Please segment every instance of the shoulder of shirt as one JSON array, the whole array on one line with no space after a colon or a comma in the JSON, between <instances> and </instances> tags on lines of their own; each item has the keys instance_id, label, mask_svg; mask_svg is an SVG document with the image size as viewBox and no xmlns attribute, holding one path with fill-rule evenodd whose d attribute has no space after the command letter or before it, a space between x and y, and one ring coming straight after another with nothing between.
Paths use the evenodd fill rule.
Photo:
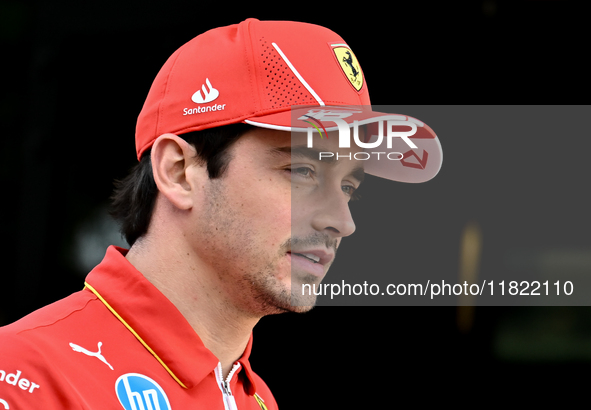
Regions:
<instances>
[{"instance_id":1,"label":"shoulder of shirt","mask_svg":"<svg viewBox=\"0 0 591 410\"><path fill-rule=\"evenodd\" d=\"M89 291L80 291L35 311L12 324L0 328L0 390L3 400L13 408L44 408L49 409L78 408L79 399L73 389L69 388L71 382L63 369L64 360L68 360L61 352L68 352L63 347L64 338L69 338L71 332L79 332L87 316L84 311L98 299Z\"/></svg>"},{"instance_id":2,"label":"shoulder of shirt","mask_svg":"<svg viewBox=\"0 0 591 410\"><path fill-rule=\"evenodd\" d=\"M32 369L40 370L45 368L53 373L59 370L59 366L55 366L56 362L60 360L54 353L63 338L68 336L68 331L75 332L80 330L80 321L84 320L84 310L97 298L89 291L83 290L39 309L20 319L15 322L0 328L0 367L4 370L10 366L17 366L19 370Z\"/></svg>"},{"instance_id":3,"label":"shoulder of shirt","mask_svg":"<svg viewBox=\"0 0 591 410\"><path fill-rule=\"evenodd\" d=\"M6 352L5 348L13 351L14 347L31 344L23 342L27 339L28 333L38 330L50 328L56 324L68 319L73 315L84 310L93 300L97 300L96 296L88 291L85 290L75 293L65 298L43 307L12 323L0 328L0 352ZM16 346L13 343L18 342Z\"/></svg>"}]
</instances>

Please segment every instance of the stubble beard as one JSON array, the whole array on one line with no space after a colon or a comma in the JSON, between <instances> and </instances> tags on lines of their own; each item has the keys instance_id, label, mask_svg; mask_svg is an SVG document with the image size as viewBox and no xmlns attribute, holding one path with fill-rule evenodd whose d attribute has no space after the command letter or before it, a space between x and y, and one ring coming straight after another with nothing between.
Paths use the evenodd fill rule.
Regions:
<instances>
[{"instance_id":1,"label":"stubble beard","mask_svg":"<svg viewBox=\"0 0 591 410\"><path fill-rule=\"evenodd\" d=\"M289 289L277 277L280 262L290 248L291 238L280 245L275 257L269 258L268 249L258 249L252 241L257 236L245 218L240 218L230 204L225 193L224 177L210 181L209 187L205 190L206 200L206 211L198 230L202 240L206 239L209 243L205 256L216 271L220 282L227 284L226 289L230 288L230 300L243 314L253 317L257 317L288 312L303 313L312 309L316 302L316 295L300 297L294 294L295 289ZM257 268L256 263L244 266L244 261L267 261L265 265ZM292 282L290 287L296 286ZM310 280L303 277L304 281Z\"/></svg>"}]
</instances>

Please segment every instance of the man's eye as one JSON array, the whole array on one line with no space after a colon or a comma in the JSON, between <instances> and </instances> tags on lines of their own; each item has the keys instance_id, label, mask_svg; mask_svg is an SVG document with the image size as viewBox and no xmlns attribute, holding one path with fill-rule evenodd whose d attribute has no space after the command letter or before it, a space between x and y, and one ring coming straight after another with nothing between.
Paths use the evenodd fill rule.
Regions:
<instances>
[{"instance_id":1,"label":"man's eye","mask_svg":"<svg viewBox=\"0 0 591 410\"><path fill-rule=\"evenodd\" d=\"M291 171L292 176L298 176L308 178L314 177L315 173L311 168L305 167L298 167L296 168L292 168Z\"/></svg>"},{"instance_id":2,"label":"man's eye","mask_svg":"<svg viewBox=\"0 0 591 410\"><path fill-rule=\"evenodd\" d=\"M358 189L353 186L348 185L344 185L343 184L342 189L345 194L349 196L351 201L359 200L360 196L357 190Z\"/></svg>"}]
</instances>

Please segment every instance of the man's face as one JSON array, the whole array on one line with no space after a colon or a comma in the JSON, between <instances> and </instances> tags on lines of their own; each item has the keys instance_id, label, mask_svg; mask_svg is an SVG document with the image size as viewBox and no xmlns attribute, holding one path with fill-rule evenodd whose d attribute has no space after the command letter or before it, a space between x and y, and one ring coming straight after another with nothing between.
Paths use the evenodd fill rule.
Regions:
<instances>
[{"instance_id":1,"label":"man's face","mask_svg":"<svg viewBox=\"0 0 591 410\"><path fill-rule=\"evenodd\" d=\"M339 152L341 158L337 161L319 160L318 153L306 148L306 135L293 136L288 132L255 128L241 137L231 148L229 166L221 178L207 181L201 192L194 214L196 228L191 235L192 247L199 257L216 275L220 293L237 307L256 316L289 311L307 312L315 304L316 295L301 297L302 284L318 285L327 273L342 238L352 234L356 229L347 204L363 179L362 163L341 156L357 152L360 148L338 149L338 133L329 133L328 138L314 140L314 150Z\"/></svg>"}]
</instances>

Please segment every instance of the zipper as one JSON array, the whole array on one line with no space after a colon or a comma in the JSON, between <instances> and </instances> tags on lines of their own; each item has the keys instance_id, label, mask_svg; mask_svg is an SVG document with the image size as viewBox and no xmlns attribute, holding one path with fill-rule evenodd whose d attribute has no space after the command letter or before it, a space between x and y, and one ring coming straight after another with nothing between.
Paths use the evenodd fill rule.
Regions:
<instances>
[{"instance_id":1,"label":"zipper","mask_svg":"<svg viewBox=\"0 0 591 410\"><path fill-rule=\"evenodd\" d=\"M240 367L240 363L236 362L229 373L225 380L222 379L222 369L221 362L219 362L217 367L214 373L215 373L218 384L223 395L224 405L225 410L238 410L237 407L234 396L232 394L230 386L230 382L233 376Z\"/></svg>"}]
</instances>

